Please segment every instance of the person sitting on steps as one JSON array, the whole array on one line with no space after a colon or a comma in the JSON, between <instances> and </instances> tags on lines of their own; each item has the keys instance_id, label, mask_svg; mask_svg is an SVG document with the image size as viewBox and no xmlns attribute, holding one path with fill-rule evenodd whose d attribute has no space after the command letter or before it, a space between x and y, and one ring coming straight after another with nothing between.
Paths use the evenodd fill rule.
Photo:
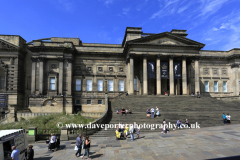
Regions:
<instances>
[{"instance_id":1,"label":"person sitting on steps","mask_svg":"<svg viewBox=\"0 0 240 160\"><path fill-rule=\"evenodd\" d=\"M198 90L197 93L197 98L200 98L200 94Z\"/></svg>"},{"instance_id":2,"label":"person sitting on steps","mask_svg":"<svg viewBox=\"0 0 240 160\"><path fill-rule=\"evenodd\" d=\"M166 90L165 92L165 96L168 96L168 94Z\"/></svg>"},{"instance_id":3,"label":"person sitting on steps","mask_svg":"<svg viewBox=\"0 0 240 160\"><path fill-rule=\"evenodd\" d=\"M180 118L177 122L177 125L179 129L180 127L183 128L183 126Z\"/></svg>"},{"instance_id":4,"label":"person sitting on steps","mask_svg":"<svg viewBox=\"0 0 240 160\"><path fill-rule=\"evenodd\" d=\"M157 106L156 107L156 116L160 116L159 110Z\"/></svg>"},{"instance_id":5,"label":"person sitting on steps","mask_svg":"<svg viewBox=\"0 0 240 160\"><path fill-rule=\"evenodd\" d=\"M186 119L185 124L188 125L189 129L190 127L190 123L189 125L188 119Z\"/></svg>"},{"instance_id":6,"label":"person sitting on steps","mask_svg":"<svg viewBox=\"0 0 240 160\"><path fill-rule=\"evenodd\" d=\"M124 113L126 117L126 113L124 108L122 108L122 117Z\"/></svg>"},{"instance_id":7,"label":"person sitting on steps","mask_svg":"<svg viewBox=\"0 0 240 160\"><path fill-rule=\"evenodd\" d=\"M126 110L126 114L130 113L129 112L127 108Z\"/></svg>"},{"instance_id":8,"label":"person sitting on steps","mask_svg":"<svg viewBox=\"0 0 240 160\"><path fill-rule=\"evenodd\" d=\"M129 108L128 113L131 114L132 114L132 112Z\"/></svg>"},{"instance_id":9,"label":"person sitting on steps","mask_svg":"<svg viewBox=\"0 0 240 160\"><path fill-rule=\"evenodd\" d=\"M116 113L119 114L119 110L116 110Z\"/></svg>"},{"instance_id":10,"label":"person sitting on steps","mask_svg":"<svg viewBox=\"0 0 240 160\"><path fill-rule=\"evenodd\" d=\"M191 96L194 96L194 93L192 91Z\"/></svg>"}]
</instances>

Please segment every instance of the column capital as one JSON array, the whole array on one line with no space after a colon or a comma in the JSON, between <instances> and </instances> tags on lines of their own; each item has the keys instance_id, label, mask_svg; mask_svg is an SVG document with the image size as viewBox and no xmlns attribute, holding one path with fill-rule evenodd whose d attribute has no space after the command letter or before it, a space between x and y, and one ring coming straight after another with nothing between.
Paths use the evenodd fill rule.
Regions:
<instances>
[{"instance_id":1,"label":"column capital","mask_svg":"<svg viewBox=\"0 0 240 160\"><path fill-rule=\"evenodd\" d=\"M176 55L169 55L169 59L173 60L175 56Z\"/></svg>"},{"instance_id":2,"label":"column capital","mask_svg":"<svg viewBox=\"0 0 240 160\"><path fill-rule=\"evenodd\" d=\"M195 61L199 61L200 57L199 56L195 56L194 59Z\"/></svg>"},{"instance_id":3,"label":"column capital","mask_svg":"<svg viewBox=\"0 0 240 160\"><path fill-rule=\"evenodd\" d=\"M187 55L183 55L182 58L182 60L185 60L189 57Z\"/></svg>"},{"instance_id":4,"label":"column capital","mask_svg":"<svg viewBox=\"0 0 240 160\"><path fill-rule=\"evenodd\" d=\"M232 65L231 63L231 68L239 68L239 64L237 63L233 63Z\"/></svg>"},{"instance_id":5,"label":"column capital","mask_svg":"<svg viewBox=\"0 0 240 160\"><path fill-rule=\"evenodd\" d=\"M63 62L64 59L61 57L59 57L58 60L59 62Z\"/></svg>"},{"instance_id":6,"label":"column capital","mask_svg":"<svg viewBox=\"0 0 240 160\"><path fill-rule=\"evenodd\" d=\"M68 63L72 63L72 58L68 58L67 61Z\"/></svg>"},{"instance_id":7,"label":"column capital","mask_svg":"<svg viewBox=\"0 0 240 160\"><path fill-rule=\"evenodd\" d=\"M163 55L161 54L156 54L157 55L155 55L157 59L158 57L158 59Z\"/></svg>"},{"instance_id":8,"label":"column capital","mask_svg":"<svg viewBox=\"0 0 240 160\"><path fill-rule=\"evenodd\" d=\"M36 62L37 60L37 58L33 57L31 57L32 62Z\"/></svg>"},{"instance_id":9,"label":"column capital","mask_svg":"<svg viewBox=\"0 0 240 160\"><path fill-rule=\"evenodd\" d=\"M129 58L133 58L135 55L135 53L130 53L129 56Z\"/></svg>"},{"instance_id":10,"label":"column capital","mask_svg":"<svg viewBox=\"0 0 240 160\"><path fill-rule=\"evenodd\" d=\"M143 58L147 58L149 55L150 54L142 54Z\"/></svg>"},{"instance_id":11,"label":"column capital","mask_svg":"<svg viewBox=\"0 0 240 160\"><path fill-rule=\"evenodd\" d=\"M38 57L38 60L41 62L43 62L45 58L43 57Z\"/></svg>"}]
</instances>

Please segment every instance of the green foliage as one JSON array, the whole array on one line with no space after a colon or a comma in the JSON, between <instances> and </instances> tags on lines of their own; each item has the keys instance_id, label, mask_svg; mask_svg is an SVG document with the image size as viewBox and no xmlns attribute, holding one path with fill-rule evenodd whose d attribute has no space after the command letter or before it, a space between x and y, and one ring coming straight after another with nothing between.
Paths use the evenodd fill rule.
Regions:
<instances>
[{"instance_id":1,"label":"green foliage","mask_svg":"<svg viewBox=\"0 0 240 160\"><path fill-rule=\"evenodd\" d=\"M25 121L25 118L21 117L20 116L20 121Z\"/></svg>"},{"instance_id":2,"label":"green foliage","mask_svg":"<svg viewBox=\"0 0 240 160\"><path fill-rule=\"evenodd\" d=\"M28 130L28 127L38 127L38 131L43 130L50 130L51 128L51 132L54 133L54 131L58 130L57 123L60 122L65 125L66 124L72 123L81 124L87 124L93 121L95 119L91 118L86 118L82 116L79 114L70 115L68 114L61 113L57 114L47 115L42 115L37 117L26 120L25 119L21 117L19 122L10 123L6 124L0 124L0 130L11 129L20 129L21 127L24 129Z\"/></svg>"}]
</instances>

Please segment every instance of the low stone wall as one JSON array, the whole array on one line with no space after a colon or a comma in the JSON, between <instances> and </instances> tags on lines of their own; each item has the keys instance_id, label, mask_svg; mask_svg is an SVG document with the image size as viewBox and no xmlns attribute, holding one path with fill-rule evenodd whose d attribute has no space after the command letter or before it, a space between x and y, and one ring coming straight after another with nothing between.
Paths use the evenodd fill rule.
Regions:
<instances>
[{"instance_id":1,"label":"low stone wall","mask_svg":"<svg viewBox=\"0 0 240 160\"><path fill-rule=\"evenodd\" d=\"M102 113L95 113L89 112L91 113L81 113L81 116L95 118L97 118L101 117Z\"/></svg>"},{"instance_id":2,"label":"low stone wall","mask_svg":"<svg viewBox=\"0 0 240 160\"><path fill-rule=\"evenodd\" d=\"M103 113L105 110L105 105L82 105L82 112L87 113Z\"/></svg>"},{"instance_id":3,"label":"low stone wall","mask_svg":"<svg viewBox=\"0 0 240 160\"><path fill-rule=\"evenodd\" d=\"M36 117L42 115L50 115L55 113L17 113L17 118L19 122L21 117L25 119L25 120L29 120L28 119Z\"/></svg>"}]
</instances>

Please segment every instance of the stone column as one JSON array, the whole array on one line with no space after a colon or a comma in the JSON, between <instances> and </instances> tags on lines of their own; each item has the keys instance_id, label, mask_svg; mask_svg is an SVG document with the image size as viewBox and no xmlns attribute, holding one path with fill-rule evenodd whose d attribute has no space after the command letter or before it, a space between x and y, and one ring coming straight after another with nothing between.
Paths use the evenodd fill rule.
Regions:
<instances>
[{"instance_id":1,"label":"stone column","mask_svg":"<svg viewBox=\"0 0 240 160\"><path fill-rule=\"evenodd\" d=\"M67 88L67 95L71 96L72 92L71 93L72 89L72 59L67 59L68 64L67 71L67 85L68 83Z\"/></svg>"},{"instance_id":2,"label":"stone column","mask_svg":"<svg viewBox=\"0 0 240 160\"><path fill-rule=\"evenodd\" d=\"M161 64L160 60L161 54L157 54L156 57L157 58L156 63L156 85L157 89L156 87L157 95L161 95L161 73L160 62Z\"/></svg>"},{"instance_id":3,"label":"stone column","mask_svg":"<svg viewBox=\"0 0 240 160\"><path fill-rule=\"evenodd\" d=\"M126 60L126 71L127 69L126 73L127 71L126 75L127 79L126 77L126 85L128 93L129 93L130 90L128 89L130 89L129 84L130 86L129 82L130 78L130 62L129 61L131 60L127 59Z\"/></svg>"},{"instance_id":4,"label":"stone column","mask_svg":"<svg viewBox=\"0 0 240 160\"><path fill-rule=\"evenodd\" d=\"M187 73L186 66L186 56L183 56L182 59L182 93L183 95L187 95L187 74L186 71Z\"/></svg>"},{"instance_id":5,"label":"stone column","mask_svg":"<svg viewBox=\"0 0 240 160\"><path fill-rule=\"evenodd\" d=\"M232 69L232 76L231 74L232 82L233 82L232 84L233 92L235 93L232 93L236 96L240 95L239 94L239 81L238 74L239 64L235 63L234 64L233 63L231 67Z\"/></svg>"},{"instance_id":6,"label":"stone column","mask_svg":"<svg viewBox=\"0 0 240 160\"><path fill-rule=\"evenodd\" d=\"M200 90L199 77L199 59L197 56L195 59L195 93L196 95L198 91L200 94Z\"/></svg>"},{"instance_id":7,"label":"stone column","mask_svg":"<svg viewBox=\"0 0 240 160\"><path fill-rule=\"evenodd\" d=\"M171 56L169 59L169 79L170 91L170 95L174 95L174 79L173 64L173 60L174 56Z\"/></svg>"},{"instance_id":8,"label":"stone column","mask_svg":"<svg viewBox=\"0 0 240 160\"><path fill-rule=\"evenodd\" d=\"M143 56L143 95L147 95L148 93L148 82L147 75L148 77L147 72L147 56L149 55L145 54Z\"/></svg>"},{"instance_id":9,"label":"stone column","mask_svg":"<svg viewBox=\"0 0 240 160\"><path fill-rule=\"evenodd\" d=\"M40 60L39 67L39 94L43 94L43 84L44 75L43 71L44 73L43 69L43 65L44 57L39 57L39 62Z\"/></svg>"},{"instance_id":10,"label":"stone column","mask_svg":"<svg viewBox=\"0 0 240 160\"><path fill-rule=\"evenodd\" d=\"M32 68L31 83L31 94L35 94L35 89L36 91L35 87L36 83L36 63L37 59L32 57L31 60L32 58Z\"/></svg>"},{"instance_id":11,"label":"stone column","mask_svg":"<svg viewBox=\"0 0 240 160\"><path fill-rule=\"evenodd\" d=\"M130 73L128 74L130 74L129 87L129 95L133 95L134 93L134 63L133 54L128 55L130 56L130 71L129 69Z\"/></svg>"},{"instance_id":12,"label":"stone column","mask_svg":"<svg viewBox=\"0 0 240 160\"><path fill-rule=\"evenodd\" d=\"M58 80L59 78L58 89L58 94L62 95L63 93L63 58L58 58L59 62L59 76Z\"/></svg>"}]
</instances>

